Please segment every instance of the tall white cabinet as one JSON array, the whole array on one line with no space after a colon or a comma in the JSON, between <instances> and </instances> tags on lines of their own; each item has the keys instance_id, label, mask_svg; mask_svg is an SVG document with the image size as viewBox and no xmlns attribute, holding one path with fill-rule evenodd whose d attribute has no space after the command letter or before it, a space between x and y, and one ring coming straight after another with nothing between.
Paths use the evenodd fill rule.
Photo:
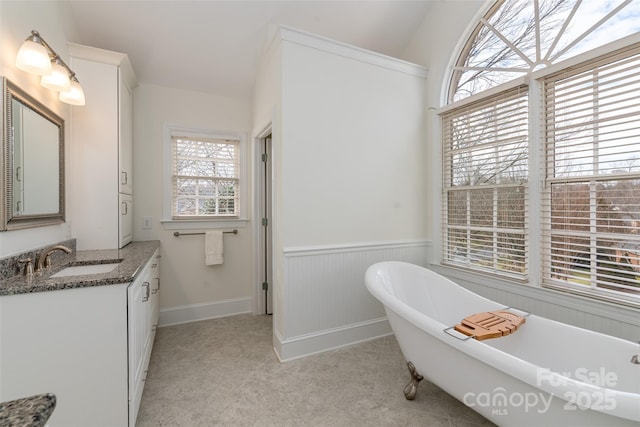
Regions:
<instances>
[{"instance_id":1,"label":"tall white cabinet","mask_svg":"<svg viewBox=\"0 0 640 427\"><path fill-rule=\"evenodd\" d=\"M133 90L137 83L131 64L126 54L75 44L69 42L70 62L85 92L86 105L73 109L71 128L71 178L70 217L73 232L77 239L77 250L120 248L132 241L133 233L133 187L132 183L133 117Z\"/></svg>"}]
</instances>

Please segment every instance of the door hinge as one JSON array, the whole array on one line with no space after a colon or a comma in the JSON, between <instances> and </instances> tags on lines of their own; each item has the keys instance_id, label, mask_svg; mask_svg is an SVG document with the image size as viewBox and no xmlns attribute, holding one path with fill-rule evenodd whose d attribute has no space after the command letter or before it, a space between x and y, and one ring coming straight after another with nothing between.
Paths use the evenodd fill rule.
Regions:
<instances>
[{"instance_id":1,"label":"door hinge","mask_svg":"<svg viewBox=\"0 0 640 427\"><path fill-rule=\"evenodd\" d=\"M266 226L264 227L268 226L268 218L262 218L262 226Z\"/></svg>"},{"instance_id":2,"label":"door hinge","mask_svg":"<svg viewBox=\"0 0 640 427\"><path fill-rule=\"evenodd\" d=\"M261 156L262 163L263 162L267 162L268 158L268 154L267 153L263 153Z\"/></svg>"},{"instance_id":3,"label":"door hinge","mask_svg":"<svg viewBox=\"0 0 640 427\"><path fill-rule=\"evenodd\" d=\"M267 291L269 287L268 282L263 282L262 285L262 289L265 291Z\"/></svg>"}]
</instances>

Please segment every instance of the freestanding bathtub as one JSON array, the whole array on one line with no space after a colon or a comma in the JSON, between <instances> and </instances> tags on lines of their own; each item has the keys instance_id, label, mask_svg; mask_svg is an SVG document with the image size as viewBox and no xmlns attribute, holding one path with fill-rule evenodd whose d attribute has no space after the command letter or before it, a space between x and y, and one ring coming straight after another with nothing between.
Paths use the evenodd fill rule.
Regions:
<instances>
[{"instance_id":1,"label":"freestanding bathtub","mask_svg":"<svg viewBox=\"0 0 640 427\"><path fill-rule=\"evenodd\" d=\"M625 340L575 327L513 309L508 310L526 317L526 322L515 332L506 336L479 341L457 332L453 327L466 317L475 313L505 309L502 305L473 293L432 271L416 265L400 262L383 262L370 266L365 275L366 288L384 305L388 319L411 370L415 365L415 373L404 392L409 400L422 376L500 426L599 426L640 426L640 382L639 345Z\"/></svg>"}]
</instances>

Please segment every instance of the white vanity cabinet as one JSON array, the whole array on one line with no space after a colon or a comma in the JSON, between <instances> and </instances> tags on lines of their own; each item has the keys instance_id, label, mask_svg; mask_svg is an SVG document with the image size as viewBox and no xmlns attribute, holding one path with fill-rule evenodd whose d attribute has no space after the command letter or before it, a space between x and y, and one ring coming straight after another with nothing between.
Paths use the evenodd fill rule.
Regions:
<instances>
[{"instance_id":1,"label":"white vanity cabinet","mask_svg":"<svg viewBox=\"0 0 640 427\"><path fill-rule=\"evenodd\" d=\"M127 284L58 290L0 297L0 402L41 393L54 393L58 402L48 422L49 427L112 426L127 426L128 414L127 378L128 372L127 338Z\"/></svg>"},{"instance_id":2,"label":"white vanity cabinet","mask_svg":"<svg viewBox=\"0 0 640 427\"><path fill-rule=\"evenodd\" d=\"M85 93L86 105L73 109L71 119L71 180L70 215L79 250L120 248L132 241L133 219L133 170L133 90L137 83L134 73L127 55L120 53L69 43L70 66L76 73Z\"/></svg>"},{"instance_id":3,"label":"white vanity cabinet","mask_svg":"<svg viewBox=\"0 0 640 427\"><path fill-rule=\"evenodd\" d=\"M113 427L134 427L139 408L158 321L160 275L160 250L159 247L142 267L134 282L126 283L0 296L0 402L43 393L56 394L57 404L47 425L51 427Z\"/></svg>"},{"instance_id":4,"label":"white vanity cabinet","mask_svg":"<svg viewBox=\"0 0 640 427\"><path fill-rule=\"evenodd\" d=\"M160 284L159 269L160 253L157 251L137 279L128 288L128 342L129 376L128 388L129 392L129 426L134 426L141 400L145 380L147 375L149 362L157 327L159 308L159 288Z\"/></svg>"}]
</instances>

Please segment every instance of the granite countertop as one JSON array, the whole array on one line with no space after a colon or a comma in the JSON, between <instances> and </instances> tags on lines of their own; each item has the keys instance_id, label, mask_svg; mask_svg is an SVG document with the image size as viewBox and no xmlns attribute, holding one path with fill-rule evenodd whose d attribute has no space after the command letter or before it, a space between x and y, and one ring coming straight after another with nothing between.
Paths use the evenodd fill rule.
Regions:
<instances>
[{"instance_id":1,"label":"granite countertop","mask_svg":"<svg viewBox=\"0 0 640 427\"><path fill-rule=\"evenodd\" d=\"M5 279L0 281L0 296L13 295L76 288L128 283L133 281L142 268L160 246L160 241L147 241L133 242L120 249L106 250L90 250L74 252L70 261L62 265L54 265L50 270L41 275L35 274L31 277L20 275ZM71 266L112 263L122 259L119 265L109 272L97 274L56 277L51 276L66 267Z\"/></svg>"},{"instance_id":2,"label":"granite countertop","mask_svg":"<svg viewBox=\"0 0 640 427\"><path fill-rule=\"evenodd\" d=\"M0 403L0 425L9 427L40 427L44 426L50 417L56 405L56 399L55 395L48 393Z\"/></svg>"}]
</instances>

